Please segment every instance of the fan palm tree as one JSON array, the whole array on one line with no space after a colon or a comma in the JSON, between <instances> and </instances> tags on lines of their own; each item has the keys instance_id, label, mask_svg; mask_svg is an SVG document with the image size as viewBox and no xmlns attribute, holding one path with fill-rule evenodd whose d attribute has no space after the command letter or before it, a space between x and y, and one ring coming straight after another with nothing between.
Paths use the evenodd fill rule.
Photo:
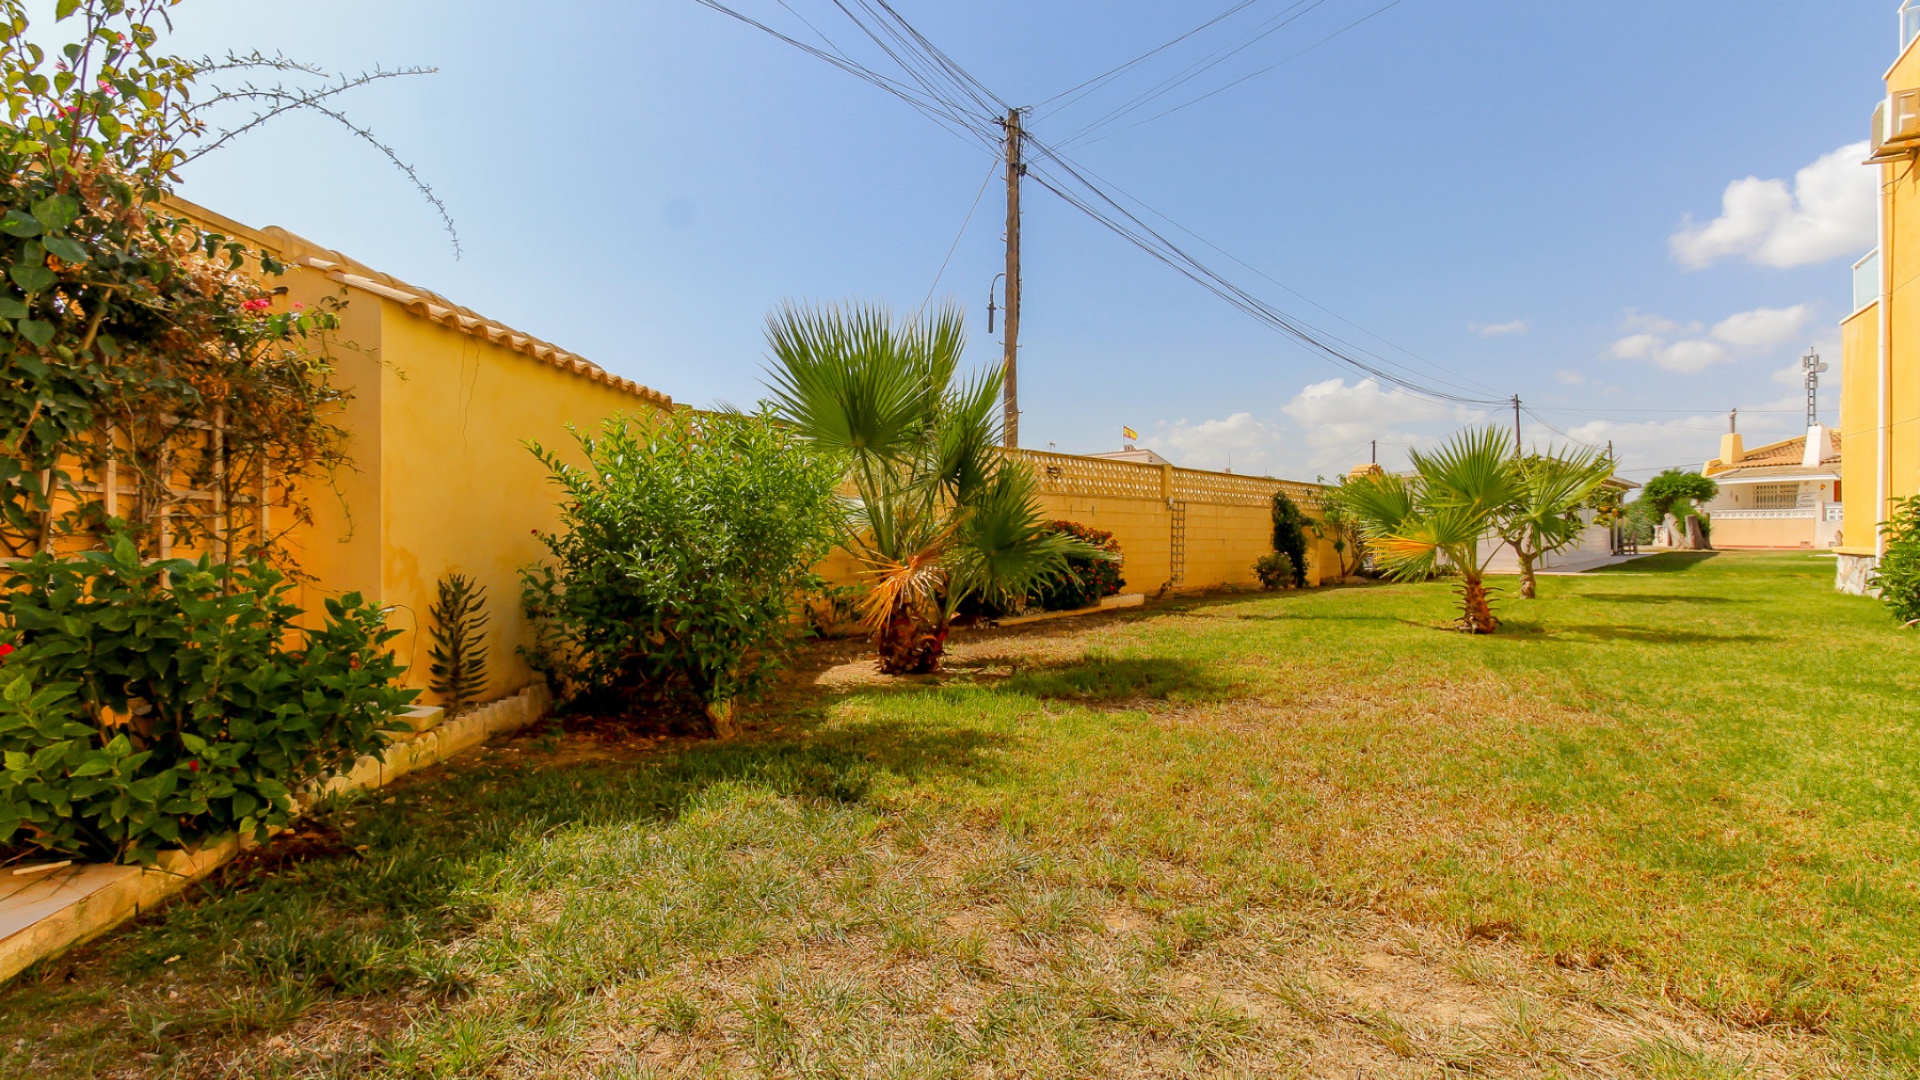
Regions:
<instances>
[{"instance_id":1,"label":"fan palm tree","mask_svg":"<svg viewBox=\"0 0 1920 1080\"><path fill-rule=\"evenodd\" d=\"M1051 531L1038 503L1032 471L1010 462L999 449L999 373L962 376L957 367L965 342L961 313L952 307L896 325L884 308L808 308L787 306L769 317L767 335L775 364L769 373L775 411L820 447L846 456L852 493L845 518L844 544L865 566L872 587L862 604L863 624L875 635L881 671L894 674L936 671L952 619L969 596L1002 603L1026 595L1036 583L1063 570L1068 556L1110 557L1096 548Z\"/></svg>"},{"instance_id":2,"label":"fan palm tree","mask_svg":"<svg viewBox=\"0 0 1920 1080\"><path fill-rule=\"evenodd\" d=\"M1496 521L1496 530L1517 555L1521 579L1520 596L1529 600L1536 597L1535 567L1543 557L1576 543L1587 527L1579 512L1612 474L1613 462L1609 456L1594 450L1555 452L1550 448L1547 453L1524 456L1513 463L1516 480L1515 498Z\"/></svg>"},{"instance_id":3,"label":"fan palm tree","mask_svg":"<svg viewBox=\"0 0 1920 1080\"><path fill-rule=\"evenodd\" d=\"M1385 474L1356 478L1343 493L1343 502L1352 515L1378 566L1389 575L1405 580L1425 579L1447 565L1461 576L1461 630L1488 634L1497 628L1484 578L1485 565L1496 545L1489 541L1499 517L1515 500L1520 484L1506 435L1491 427L1461 431L1433 454L1411 453L1415 470L1412 476Z\"/></svg>"}]
</instances>

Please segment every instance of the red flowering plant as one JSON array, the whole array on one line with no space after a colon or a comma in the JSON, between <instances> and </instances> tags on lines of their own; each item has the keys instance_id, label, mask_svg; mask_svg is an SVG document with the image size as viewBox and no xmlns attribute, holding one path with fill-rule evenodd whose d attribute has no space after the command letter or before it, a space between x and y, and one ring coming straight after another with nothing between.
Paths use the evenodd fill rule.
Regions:
<instances>
[{"instance_id":1,"label":"red flowering plant","mask_svg":"<svg viewBox=\"0 0 1920 1080\"><path fill-rule=\"evenodd\" d=\"M1046 610L1070 610L1096 605L1102 598L1118 594L1124 583L1120 547L1111 532L1065 520L1055 520L1048 526L1052 532L1079 540L1099 551L1109 553L1111 557L1069 556L1063 569L1043 581L1029 594L1028 603Z\"/></svg>"}]
</instances>

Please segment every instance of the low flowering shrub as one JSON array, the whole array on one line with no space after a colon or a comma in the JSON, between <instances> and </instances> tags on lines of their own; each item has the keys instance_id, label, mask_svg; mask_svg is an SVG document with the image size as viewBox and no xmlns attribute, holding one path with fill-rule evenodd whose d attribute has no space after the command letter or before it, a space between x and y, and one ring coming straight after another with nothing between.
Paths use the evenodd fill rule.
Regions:
<instances>
[{"instance_id":1,"label":"low flowering shrub","mask_svg":"<svg viewBox=\"0 0 1920 1080\"><path fill-rule=\"evenodd\" d=\"M131 540L119 535L110 550L63 557L44 553L15 565L4 603L5 658L0 660L0 862L37 851L96 860L150 863L161 849L236 832L258 836L292 818L292 794L300 785L346 767L362 754L379 750L404 723L394 718L418 693L392 685L404 669L384 646L397 632L386 628L383 612L354 594L329 600L319 628L303 628L286 579L263 561L238 566L176 559L143 563Z\"/></svg>"},{"instance_id":2,"label":"low flowering shrub","mask_svg":"<svg viewBox=\"0 0 1920 1080\"><path fill-rule=\"evenodd\" d=\"M1055 575L1044 580L1028 594L1027 603L1045 610L1072 610L1096 605L1103 598L1118 594L1124 583L1120 548L1112 533L1067 520L1055 520L1048 527L1053 533L1080 540L1100 551L1111 554L1111 558L1075 555L1067 556L1065 567Z\"/></svg>"}]
</instances>

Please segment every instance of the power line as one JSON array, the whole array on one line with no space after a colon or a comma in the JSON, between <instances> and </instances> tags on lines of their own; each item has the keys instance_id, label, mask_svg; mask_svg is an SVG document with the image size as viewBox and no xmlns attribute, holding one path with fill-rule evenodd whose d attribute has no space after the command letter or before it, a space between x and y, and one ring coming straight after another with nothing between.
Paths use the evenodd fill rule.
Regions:
<instances>
[{"instance_id":1,"label":"power line","mask_svg":"<svg viewBox=\"0 0 1920 1080\"><path fill-rule=\"evenodd\" d=\"M1098 202L1066 188L1073 186L1039 168L1031 171L1037 182L1097 221L1252 317L1330 359L1413 393L1438 401L1482 407L1506 404L1498 399L1468 396L1474 392L1456 383L1451 390L1427 385L1411 374L1399 375L1353 354L1371 355L1290 316L1238 286L1157 231L1119 203L1051 147L1034 138L1029 141ZM1378 363L1406 370L1403 366L1373 355ZM1113 214L1101 208L1097 202L1112 208Z\"/></svg>"},{"instance_id":2,"label":"power line","mask_svg":"<svg viewBox=\"0 0 1920 1080\"><path fill-rule=\"evenodd\" d=\"M1216 244L1097 173L1075 161L1074 167L1078 172L1104 184L1148 213L1300 300L1437 373L1445 380L1455 373L1360 325L1319 303L1249 263L1232 252ZM1462 373L1457 377L1472 385L1472 389L1454 382L1453 387L1469 393L1479 390L1494 396L1501 392ZM1334 337L1339 343L1385 363L1407 370L1405 366L1386 359L1379 354ZM1043 150L1058 156L1058 149L1042 146Z\"/></svg>"},{"instance_id":3,"label":"power line","mask_svg":"<svg viewBox=\"0 0 1920 1080\"><path fill-rule=\"evenodd\" d=\"M1389 2L1320 39L1303 49L1266 66L1189 100L1094 140L1098 141L1144 125L1194 105L1254 78L1272 71L1308 53L1397 6L1406 0L1389 0Z\"/></svg>"},{"instance_id":4,"label":"power line","mask_svg":"<svg viewBox=\"0 0 1920 1080\"><path fill-rule=\"evenodd\" d=\"M1242 0L1240 2L1201 24L1170 40L1096 76L1047 98L1037 105L1035 109L1042 109L1061 98L1085 89L1088 93L1099 84L1103 84L1124 71L1207 29L1259 1L1255 0ZM1064 110L1083 98L1086 94L1079 94L1059 107Z\"/></svg>"},{"instance_id":5,"label":"power line","mask_svg":"<svg viewBox=\"0 0 1920 1080\"><path fill-rule=\"evenodd\" d=\"M996 160L990 168L979 189L960 228L942 261L936 276L918 310L923 313L928 304L969 225L984 195L985 190L999 171L1000 163Z\"/></svg>"},{"instance_id":6,"label":"power line","mask_svg":"<svg viewBox=\"0 0 1920 1080\"><path fill-rule=\"evenodd\" d=\"M1436 387L1412 370L1298 320L1237 285L1142 220L1055 150L1026 136L1070 181L1045 169L1030 170L1035 180L1083 213L1260 322L1326 358L1408 392L1437 401L1479 407L1503 404L1451 379L1443 368L1421 360L1442 374ZM994 104L1014 113L997 95L936 46L884 0L834 0L830 1L900 68L914 86L879 73L847 56L811 23L807 24L829 47L814 47L715 0L697 1L889 92L962 137L969 136L996 150L999 145L990 122L971 110ZM1265 30L1248 42L1202 61L1196 75L1298 18L1297 9L1313 10L1326 0L1296 0L1293 5L1267 21Z\"/></svg>"},{"instance_id":7,"label":"power line","mask_svg":"<svg viewBox=\"0 0 1920 1080\"><path fill-rule=\"evenodd\" d=\"M1066 146L1117 120L1174 90L1302 18L1324 4L1328 0L1296 0L1296 2L1259 25L1266 28L1238 45L1218 49L1084 126L1061 141L1061 146Z\"/></svg>"},{"instance_id":8,"label":"power line","mask_svg":"<svg viewBox=\"0 0 1920 1080\"><path fill-rule=\"evenodd\" d=\"M994 144L991 128L969 116L952 101L939 96L918 92L902 83L874 71L846 56L837 49L828 51L799 40L716 0L694 0L702 5L750 26L805 53L872 84L903 101L942 126L962 136L971 135L991 148Z\"/></svg>"}]
</instances>

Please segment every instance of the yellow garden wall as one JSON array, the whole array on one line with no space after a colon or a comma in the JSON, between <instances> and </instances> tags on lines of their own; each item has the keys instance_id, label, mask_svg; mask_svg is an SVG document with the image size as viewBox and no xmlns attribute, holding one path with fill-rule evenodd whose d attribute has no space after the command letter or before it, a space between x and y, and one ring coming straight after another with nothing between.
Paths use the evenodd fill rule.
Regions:
<instances>
[{"instance_id":1,"label":"yellow garden wall","mask_svg":"<svg viewBox=\"0 0 1920 1080\"><path fill-rule=\"evenodd\" d=\"M1035 472L1043 514L1111 532L1123 554L1123 591L1149 594L1254 585L1253 562L1271 551L1271 500L1275 491L1284 489L1314 518L1320 517L1320 488L1316 485L1074 455L1015 450L1016 460ZM1338 572L1330 541L1310 539L1308 583L1317 586L1323 576ZM859 582L858 566L845 552L837 552L821 566L821 574L839 585ZM1184 560L1176 574L1175 536L1184 539Z\"/></svg>"},{"instance_id":2,"label":"yellow garden wall","mask_svg":"<svg viewBox=\"0 0 1920 1080\"><path fill-rule=\"evenodd\" d=\"M426 623L439 578L452 571L465 574L487 589L492 684L486 698L525 687L531 674L514 649L529 639L519 591L519 570L547 555L534 533L559 527L558 491L523 443L532 439L583 464L566 425L592 431L606 418L624 414L643 420L653 410L650 402L424 318L399 305L381 301L381 397L380 594L383 602L397 607L391 625L408 631L393 643L400 658L413 660L409 684L425 686L429 640L412 632Z\"/></svg>"},{"instance_id":3,"label":"yellow garden wall","mask_svg":"<svg viewBox=\"0 0 1920 1080\"><path fill-rule=\"evenodd\" d=\"M430 612L439 579L448 572L463 572L487 590L490 683L485 699L526 687L531 675L516 649L530 640L520 600L518 570L545 556L534 533L558 527L558 493L524 444L532 439L580 461L567 424L591 431L609 417L625 414L642 419L672 403L664 397L553 347L277 228L254 229L183 201L176 207L208 228L277 254L289 269L271 283L288 291L276 304L344 302L339 330L327 342L335 386L351 394L338 420L348 433L351 465L304 488L313 522L292 535L289 546L306 580L300 600L309 613L320 611L324 598L356 591L390 608L389 625L403 632L391 645L408 670L406 685L424 689L429 680Z\"/></svg>"}]
</instances>

